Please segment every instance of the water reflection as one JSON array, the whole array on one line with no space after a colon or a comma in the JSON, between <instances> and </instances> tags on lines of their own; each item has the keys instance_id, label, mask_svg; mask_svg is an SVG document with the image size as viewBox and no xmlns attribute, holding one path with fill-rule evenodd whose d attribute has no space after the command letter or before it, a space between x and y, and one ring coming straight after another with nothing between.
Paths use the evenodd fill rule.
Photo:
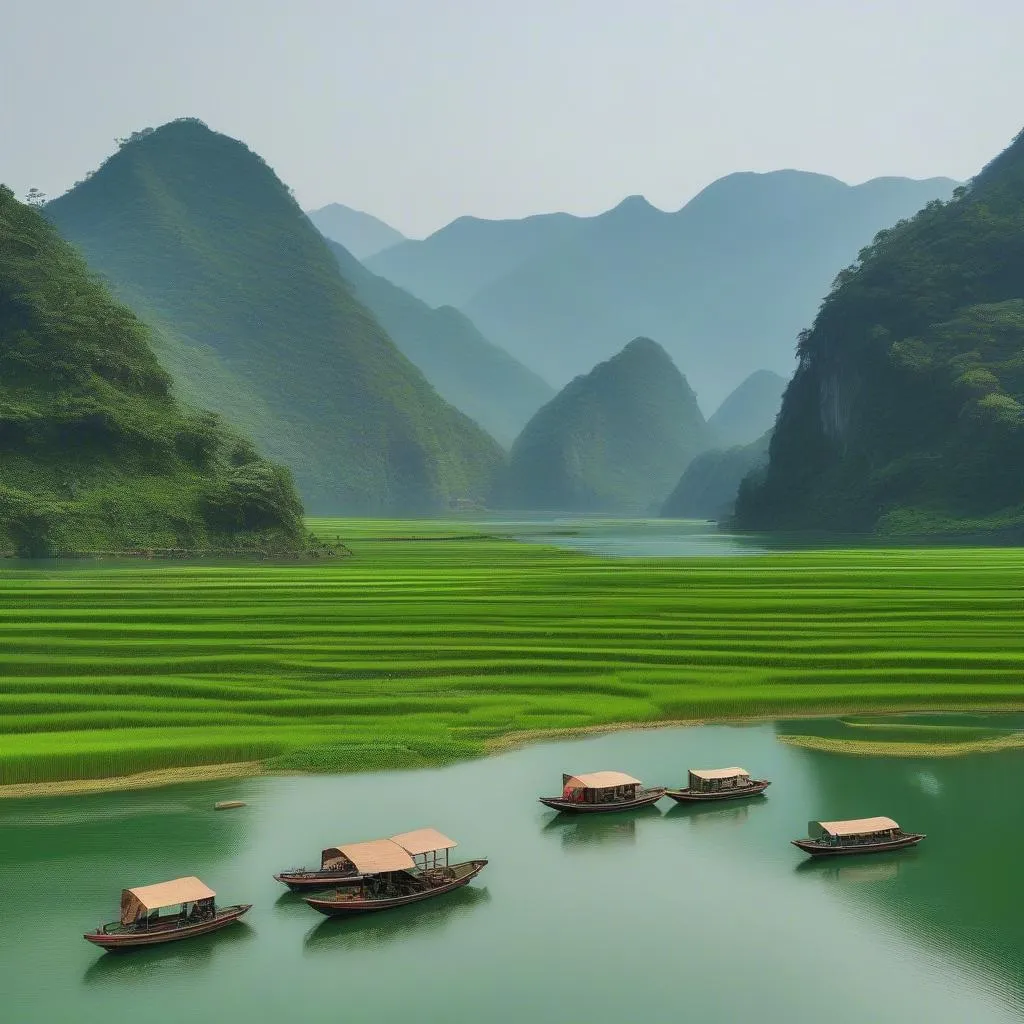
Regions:
<instances>
[{"instance_id":1,"label":"water reflection","mask_svg":"<svg viewBox=\"0 0 1024 1024\"><path fill-rule=\"evenodd\" d=\"M918 856L919 851L915 848L901 853L865 855L863 857L853 856L834 859L827 858L819 859L811 858L798 864L794 870L799 874L828 880L854 883L888 881L897 878L906 859Z\"/></svg>"},{"instance_id":2,"label":"water reflection","mask_svg":"<svg viewBox=\"0 0 1024 1024\"><path fill-rule=\"evenodd\" d=\"M256 935L255 930L242 920L221 931L159 946L115 953L103 953L84 971L83 982L90 986L109 983L150 982L159 979L164 980L173 975L191 974L198 970L208 970L218 953L250 942Z\"/></svg>"},{"instance_id":3,"label":"water reflection","mask_svg":"<svg viewBox=\"0 0 1024 1024\"><path fill-rule=\"evenodd\" d=\"M307 933L303 941L303 949L308 952L331 951L376 948L413 933L442 930L459 917L490 900L490 894L486 887L465 886L441 897L405 907L382 911L351 919L324 918ZM304 906L308 914L316 913Z\"/></svg>"},{"instance_id":4,"label":"water reflection","mask_svg":"<svg viewBox=\"0 0 1024 1024\"><path fill-rule=\"evenodd\" d=\"M727 804L677 804L666 813L665 817L676 820L687 819L694 828L710 825L721 825L726 824L739 825L748 820L752 807L765 805L767 801L762 798L747 798L728 802Z\"/></svg>"},{"instance_id":5,"label":"water reflection","mask_svg":"<svg viewBox=\"0 0 1024 1024\"><path fill-rule=\"evenodd\" d=\"M609 814L558 814L543 826L542 833L558 835L564 848L583 847L611 843L635 843L638 820L662 818L664 814L655 806L649 805L634 811Z\"/></svg>"}]
</instances>

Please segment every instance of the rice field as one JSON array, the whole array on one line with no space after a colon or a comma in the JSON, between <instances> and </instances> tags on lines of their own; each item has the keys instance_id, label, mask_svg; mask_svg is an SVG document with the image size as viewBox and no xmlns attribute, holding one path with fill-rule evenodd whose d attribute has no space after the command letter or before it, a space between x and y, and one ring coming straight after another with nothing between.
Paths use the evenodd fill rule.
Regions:
<instances>
[{"instance_id":1,"label":"rice field","mask_svg":"<svg viewBox=\"0 0 1024 1024\"><path fill-rule=\"evenodd\" d=\"M610 560L492 537L465 523L319 520L311 524L326 539L342 538L353 556L308 564L120 563L0 569L0 784L113 776L165 768L257 760L271 770L362 770L434 764L482 754L512 735L631 722L906 709L1024 708L1024 551L1009 549L840 550L711 559Z\"/></svg>"}]
</instances>

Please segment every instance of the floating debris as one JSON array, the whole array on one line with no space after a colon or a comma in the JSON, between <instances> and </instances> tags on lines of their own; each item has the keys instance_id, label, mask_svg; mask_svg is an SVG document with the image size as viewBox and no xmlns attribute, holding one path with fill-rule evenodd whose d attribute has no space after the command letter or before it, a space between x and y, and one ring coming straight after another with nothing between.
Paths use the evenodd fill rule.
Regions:
<instances>
[{"instance_id":1,"label":"floating debris","mask_svg":"<svg viewBox=\"0 0 1024 1024\"><path fill-rule=\"evenodd\" d=\"M227 801L219 801L214 804L214 810L220 810L231 809L246 806L246 802L239 800L229 800Z\"/></svg>"}]
</instances>

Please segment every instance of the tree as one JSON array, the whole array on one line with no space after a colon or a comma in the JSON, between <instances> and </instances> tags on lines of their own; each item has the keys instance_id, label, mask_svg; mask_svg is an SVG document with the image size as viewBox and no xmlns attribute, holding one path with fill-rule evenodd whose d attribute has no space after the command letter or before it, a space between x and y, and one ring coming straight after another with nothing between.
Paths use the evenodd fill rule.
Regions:
<instances>
[{"instance_id":1,"label":"tree","mask_svg":"<svg viewBox=\"0 0 1024 1024\"><path fill-rule=\"evenodd\" d=\"M28 190L26 197L26 202L30 205L37 207L43 206L47 198L45 194L39 189L33 187Z\"/></svg>"}]
</instances>

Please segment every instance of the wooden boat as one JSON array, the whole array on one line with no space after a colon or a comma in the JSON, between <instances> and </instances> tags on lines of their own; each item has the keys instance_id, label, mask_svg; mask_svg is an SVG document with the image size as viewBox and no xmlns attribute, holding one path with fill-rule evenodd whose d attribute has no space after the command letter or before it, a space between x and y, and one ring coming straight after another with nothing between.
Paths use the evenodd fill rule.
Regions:
<instances>
[{"instance_id":1,"label":"wooden boat","mask_svg":"<svg viewBox=\"0 0 1024 1024\"><path fill-rule=\"evenodd\" d=\"M341 888L306 898L307 905L327 916L355 916L412 904L450 892L469 883L489 863L483 859L450 865L448 853L457 843L433 829L422 829L387 839L347 845L341 849L362 877L358 887Z\"/></svg>"},{"instance_id":2,"label":"wooden boat","mask_svg":"<svg viewBox=\"0 0 1024 1024\"><path fill-rule=\"evenodd\" d=\"M563 774L563 791L560 797L539 797L540 802L556 810L577 813L587 813L621 811L643 807L654 803L666 794L665 787L644 788L638 780L622 772L610 771L601 771L594 773L574 775Z\"/></svg>"},{"instance_id":3,"label":"wooden boat","mask_svg":"<svg viewBox=\"0 0 1024 1024\"><path fill-rule=\"evenodd\" d=\"M287 870L273 876L278 881L286 885L293 891L310 890L324 890L330 887L354 886L361 884L364 878L344 852L345 846L339 845L322 850L320 870L301 868ZM431 866L431 859L428 855L433 853L432 866L436 866L440 854L443 850L447 859L447 851L458 844L434 829L422 829L391 837L391 841L398 842L401 846L403 840L417 847L417 853L411 855L422 860L421 867ZM436 844L428 849L418 849L429 843Z\"/></svg>"},{"instance_id":4,"label":"wooden boat","mask_svg":"<svg viewBox=\"0 0 1024 1024\"><path fill-rule=\"evenodd\" d=\"M176 941L220 930L236 921L252 908L250 904L216 908L215 893L196 877L185 877L170 881L122 891L120 919L83 935L86 940L109 951L130 949ZM161 915L158 911L174 907L174 913Z\"/></svg>"},{"instance_id":5,"label":"wooden boat","mask_svg":"<svg viewBox=\"0 0 1024 1024\"><path fill-rule=\"evenodd\" d=\"M703 802L741 798L762 794L770 784L769 780L752 779L747 771L737 766L719 769L690 769L688 773L688 787L684 789L666 791L666 795L679 803L692 802Z\"/></svg>"},{"instance_id":6,"label":"wooden boat","mask_svg":"<svg viewBox=\"0 0 1024 1024\"><path fill-rule=\"evenodd\" d=\"M925 838L925 834L907 833L892 819L887 817L871 818L832 822L814 821L808 823L809 838L792 841L793 845L815 857L872 853L903 849L917 844Z\"/></svg>"}]
</instances>

